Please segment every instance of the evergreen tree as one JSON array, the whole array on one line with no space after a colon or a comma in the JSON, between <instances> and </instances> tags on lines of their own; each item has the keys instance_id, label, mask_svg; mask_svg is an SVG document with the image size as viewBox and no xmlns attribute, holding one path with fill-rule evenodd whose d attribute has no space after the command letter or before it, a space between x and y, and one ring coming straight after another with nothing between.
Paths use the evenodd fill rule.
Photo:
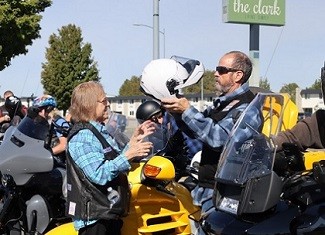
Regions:
<instances>
[{"instance_id":1,"label":"evergreen tree","mask_svg":"<svg viewBox=\"0 0 325 235\"><path fill-rule=\"evenodd\" d=\"M92 49L90 43L83 43L82 33L80 28L70 24L67 26L63 26L59 31L59 35L53 34L49 37L49 46L46 50L46 58L47 62L42 63L41 82L43 85L45 92L55 97L58 103L58 109L66 111L69 108L72 91L79 84L88 81L99 81L100 79L98 75L97 63L91 58Z\"/></svg>"}]
</instances>

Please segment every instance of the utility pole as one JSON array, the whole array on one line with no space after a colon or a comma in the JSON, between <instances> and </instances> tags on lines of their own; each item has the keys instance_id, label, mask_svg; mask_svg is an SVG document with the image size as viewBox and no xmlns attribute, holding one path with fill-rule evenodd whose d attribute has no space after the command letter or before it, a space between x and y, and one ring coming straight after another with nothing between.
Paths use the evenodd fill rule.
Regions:
<instances>
[{"instance_id":1,"label":"utility pole","mask_svg":"<svg viewBox=\"0 0 325 235\"><path fill-rule=\"evenodd\" d=\"M153 0L153 59L158 59L160 58L159 49L159 0Z\"/></svg>"},{"instance_id":2,"label":"utility pole","mask_svg":"<svg viewBox=\"0 0 325 235\"><path fill-rule=\"evenodd\" d=\"M250 39L249 46L250 44L249 52L250 54L249 55L251 60L253 64L253 70L250 78L249 81L248 80L250 86L254 86L259 87L259 80L260 82L259 73L259 25L257 24L250 24Z\"/></svg>"}]
</instances>

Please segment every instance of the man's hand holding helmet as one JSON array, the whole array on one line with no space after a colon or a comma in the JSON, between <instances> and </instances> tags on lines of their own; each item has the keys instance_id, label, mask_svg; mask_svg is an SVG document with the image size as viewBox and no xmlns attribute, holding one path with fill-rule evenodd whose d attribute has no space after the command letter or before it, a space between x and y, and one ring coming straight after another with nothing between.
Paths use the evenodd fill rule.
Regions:
<instances>
[{"instance_id":1,"label":"man's hand holding helmet","mask_svg":"<svg viewBox=\"0 0 325 235\"><path fill-rule=\"evenodd\" d=\"M162 107L169 111L169 112L174 113L182 113L190 107L190 103L189 102L186 98L182 97L183 98L164 98L161 100L162 104Z\"/></svg>"}]
</instances>

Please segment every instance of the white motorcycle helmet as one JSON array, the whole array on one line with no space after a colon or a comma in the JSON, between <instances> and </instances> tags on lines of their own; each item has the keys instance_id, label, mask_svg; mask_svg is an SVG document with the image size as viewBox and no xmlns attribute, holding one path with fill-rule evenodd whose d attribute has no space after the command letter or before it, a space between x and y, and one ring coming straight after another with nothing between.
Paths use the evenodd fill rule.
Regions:
<instances>
[{"instance_id":1,"label":"white motorcycle helmet","mask_svg":"<svg viewBox=\"0 0 325 235\"><path fill-rule=\"evenodd\" d=\"M141 76L140 83L141 91L145 94L151 96L159 101L163 98L167 98L174 97L179 93L181 89L199 82L203 75L205 70L203 65L200 61L196 60L173 56L171 59L159 59L151 61L144 69Z\"/></svg>"}]
</instances>

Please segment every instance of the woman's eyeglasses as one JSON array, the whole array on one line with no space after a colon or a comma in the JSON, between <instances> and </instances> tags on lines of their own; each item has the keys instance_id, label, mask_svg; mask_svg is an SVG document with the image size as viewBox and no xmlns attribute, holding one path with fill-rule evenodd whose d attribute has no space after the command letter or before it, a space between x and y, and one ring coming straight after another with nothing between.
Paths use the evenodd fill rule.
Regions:
<instances>
[{"instance_id":1,"label":"woman's eyeglasses","mask_svg":"<svg viewBox=\"0 0 325 235\"><path fill-rule=\"evenodd\" d=\"M103 98L102 100L98 101L97 102L101 103L106 106L108 105L109 101L107 97Z\"/></svg>"},{"instance_id":2,"label":"woman's eyeglasses","mask_svg":"<svg viewBox=\"0 0 325 235\"><path fill-rule=\"evenodd\" d=\"M217 65L216 70L220 75L226 74L230 72L236 72L241 71L243 70L232 68L231 68L223 66L218 66Z\"/></svg>"}]
</instances>

